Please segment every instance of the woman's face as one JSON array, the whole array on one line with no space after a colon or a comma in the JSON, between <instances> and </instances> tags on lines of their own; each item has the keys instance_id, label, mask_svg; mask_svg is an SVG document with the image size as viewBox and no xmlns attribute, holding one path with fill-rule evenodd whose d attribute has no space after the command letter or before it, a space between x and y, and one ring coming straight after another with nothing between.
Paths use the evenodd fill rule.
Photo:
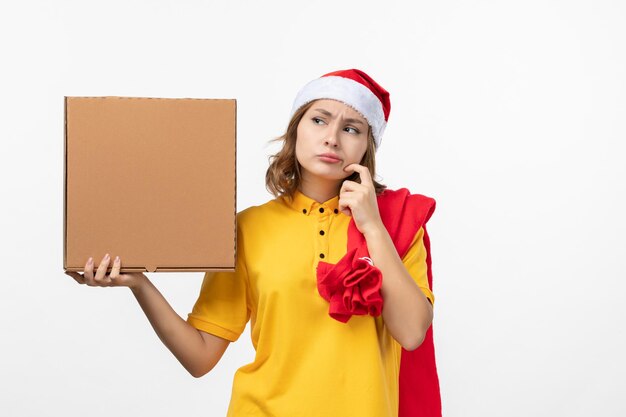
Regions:
<instances>
[{"instance_id":1,"label":"woman's face","mask_svg":"<svg viewBox=\"0 0 626 417\"><path fill-rule=\"evenodd\" d=\"M352 108L336 100L323 99L315 101L305 113L297 127L296 157L301 166L302 181L310 181L316 178L330 180L343 180L353 173L342 170L347 166L353 163L360 163L367 149L368 131L369 127L365 118ZM326 157L322 154L332 154L336 159Z\"/></svg>"}]
</instances>

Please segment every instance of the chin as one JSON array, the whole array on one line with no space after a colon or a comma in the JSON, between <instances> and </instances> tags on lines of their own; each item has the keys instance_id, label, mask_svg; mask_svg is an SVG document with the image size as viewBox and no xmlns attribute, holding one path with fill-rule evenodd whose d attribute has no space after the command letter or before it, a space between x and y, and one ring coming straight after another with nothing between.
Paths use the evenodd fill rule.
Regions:
<instances>
[{"instance_id":1,"label":"chin","mask_svg":"<svg viewBox=\"0 0 626 417\"><path fill-rule=\"evenodd\" d=\"M350 175L336 175L330 174L326 172L310 172L312 178L313 177L314 177L326 180L338 181L346 178Z\"/></svg>"},{"instance_id":2,"label":"chin","mask_svg":"<svg viewBox=\"0 0 626 417\"><path fill-rule=\"evenodd\" d=\"M326 169L321 169L317 167L310 169L302 166L300 167L308 172L309 176L313 178L317 178L327 180L337 181L342 180L348 177L351 174L343 172L343 165L338 165L334 167L326 167Z\"/></svg>"}]
</instances>

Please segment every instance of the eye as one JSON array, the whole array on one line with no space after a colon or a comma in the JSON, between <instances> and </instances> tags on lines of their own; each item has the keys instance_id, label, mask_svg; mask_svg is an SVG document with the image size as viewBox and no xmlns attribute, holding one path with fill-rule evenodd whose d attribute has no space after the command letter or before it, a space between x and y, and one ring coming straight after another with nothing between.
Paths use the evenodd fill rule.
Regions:
<instances>
[{"instance_id":1,"label":"eye","mask_svg":"<svg viewBox=\"0 0 626 417\"><path fill-rule=\"evenodd\" d=\"M314 116L311 120L315 123L313 124L321 124L319 123L317 122L322 122L323 124L323 120L319 118L315 117Z\"/></svg>"},{"instance_id":2,"label":"eye","mask_svg":"<svg viewBox=\"0 0 626 417\"><path fill-rule=\"evenodd\" d=\"M360 133L359 130L356 129L352 127L346 127L345 129L349 131L350 130L352 130L354 134L358 134Z\"/></svg>"}]
</instances>

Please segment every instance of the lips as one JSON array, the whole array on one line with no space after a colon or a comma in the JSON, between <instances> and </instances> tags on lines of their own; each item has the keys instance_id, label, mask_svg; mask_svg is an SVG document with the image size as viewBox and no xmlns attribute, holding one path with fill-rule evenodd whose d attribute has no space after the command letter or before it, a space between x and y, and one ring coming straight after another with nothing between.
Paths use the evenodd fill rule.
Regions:
<instances>
[{"instance_id":1,"label":"lips","mask_svg":"<svg viewBox=\"0 0 626 417\"><path fill-rule=\"evenodd\" d=\"M322 157L331 158L339 161L341 160L337 155L329 153L325 153L318 156Z\"/></svg>"}]
</instances>

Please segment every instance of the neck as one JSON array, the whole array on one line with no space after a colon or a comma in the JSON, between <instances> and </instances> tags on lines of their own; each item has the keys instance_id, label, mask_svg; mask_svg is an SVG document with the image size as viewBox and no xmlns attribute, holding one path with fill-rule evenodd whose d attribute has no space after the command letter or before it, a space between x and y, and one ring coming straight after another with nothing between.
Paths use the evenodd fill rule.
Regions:
<instances>
[{"instance_id":1,"label":"neck","mask_svg":"<svg viewBox=\"0 0 626 417\"><path fill-rule=\"evenodd\" d=\"M327 180L319 178L314 181L311 181L303 178L301 183L298 189L305 195L313 199L319 203L325 202L338 195L343 180Z\"/></svg>"}]
</instances>

